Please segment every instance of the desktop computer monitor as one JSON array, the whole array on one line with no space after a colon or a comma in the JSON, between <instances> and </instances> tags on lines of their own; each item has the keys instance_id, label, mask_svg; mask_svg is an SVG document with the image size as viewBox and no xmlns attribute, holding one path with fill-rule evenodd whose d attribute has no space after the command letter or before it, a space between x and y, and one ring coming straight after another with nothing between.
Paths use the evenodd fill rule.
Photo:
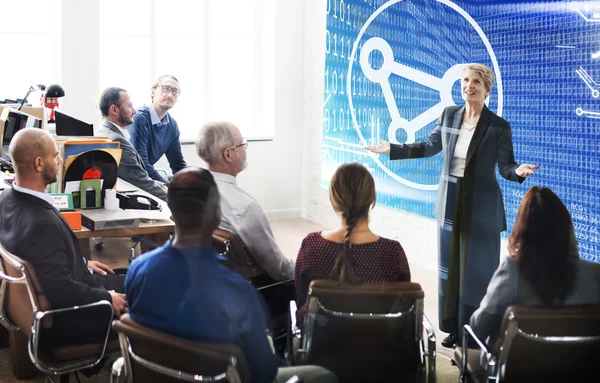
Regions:
<instances>
[{"instance_id":1,"label":"desktop computer monitor","mask_svg":"<svg viewBox=\"0 0 600 383\"><path fill-rule=\"evenodd\" d=\"M56 133L57 136L93 136L94 134L93 124L80 120L57 109L54 110L55 113Z\"/></svg>"},{"instance_id":2,"label":"desktop computer monitor","mask_svg":"<svg viewBox=\"0 0 600 383\"><path fill-rule=\"evenodd\" d=\"M41 119L14 109L9 108L8 115L4 124L4 132L3 136L2 145L5 146L9 145L12 138L18 131L27 127L40 128L42 127L42 123Z\"/></svg>"}]
</instances>

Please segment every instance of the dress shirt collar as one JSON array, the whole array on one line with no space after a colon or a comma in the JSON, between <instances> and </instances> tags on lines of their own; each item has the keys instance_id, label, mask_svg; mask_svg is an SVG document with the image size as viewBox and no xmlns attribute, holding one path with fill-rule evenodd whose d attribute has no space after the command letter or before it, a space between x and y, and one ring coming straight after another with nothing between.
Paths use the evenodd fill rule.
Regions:
<instances>
[{"instance_id":1,"label":"dress shirt collar","mask_svg":"<svg viewBox=\"0 0 600 383\"><path fill-rule=\"evenodd\" d=\"M151 103L149 106L148 104L149 115L150 113L151 121L152 125L160 124L162 125L169 124L170 122L169 115L167 112L161 121L153 105Z\"/></svg>"},{"instance_id":2,"label":"dress shirt collar","mask_svg":"<svg viewBox=\"0 0 600 383\"><path fill-rule=\"evenodd\" d=\"M237 186L237 181L236 177L231 175L222 173L216 172L211 171L212 174L216 182L224 182L232 184Z\"/></svg>"},{"instance_id":3,"label":"dress shirt collar","mask_svg":"<svg viewBox=\"0 0 600 383\"><path fill-rule=\"evenodd\" d=\"M41 192L34 190L26 188L21 187L16 184L17 183L13 181L12 186L16 191L34 196L45 201L58 210L58 207L55 206L54 201L54 197L52 197L49 193L45 192Z\"/></svg>"},{"instance_id":4,"label":"dress shirt collar","mask_svg":"<svg viewBox=\"0 0 600 383\"><path fill-rule=\"evenodd\" d=\"M129 132L125 129L121 127L113 122L108 120L105 120L110 123L116 127L118 128L118 129L128 141L130 140L130 136Z\"/></svg>"}]
</instances>

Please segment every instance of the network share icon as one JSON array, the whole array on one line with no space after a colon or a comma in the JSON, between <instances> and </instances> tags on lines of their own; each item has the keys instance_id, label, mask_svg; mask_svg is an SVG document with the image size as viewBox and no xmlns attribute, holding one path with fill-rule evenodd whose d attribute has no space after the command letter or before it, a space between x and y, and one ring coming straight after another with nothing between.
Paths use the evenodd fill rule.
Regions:
<instances>
[{"instance_id":1,"label":"network share icon","mask_svg":"<svg viewBox=\"0 0 600 383\"><path fill-rule=\"evenodd\" d=\"M360 52L359 66L366 79L380 86L391 119L385 138L392 143L402 143L397 141L397 131L402 129L405 143L413 143L416 139L416 133L425 128L438 118L444 109L449 106L455 105L452 95L452 88L459 79L463 69L467 63L460 63L450 66L440 78L396 61L392 48L388 42L382 37L374 36L365 41ZM389 80L392 75L399 76L440 92L440 101L414 118L409 120L398 106ZM357 55L358 47L367 29L384 11L403 0L390 0L377 9L367 20L359 32L354 42L347 73L347 96L353 125L363 145L371 144L362 133L356 116L352 94L353 64ZM430 0L433 2L442 4L452 9L468 22L477 33L485 47L492 63L496 78L497 100L497 114L502 115L503 102L502 91L502 81L496 56L489 41L481 28L469 14L457 5L448 0ZM378 154L368 153L380 169L399 182L414 188L424 190L437 190L438 184L425 184L415 180L410 180L400 176L391 170L380 160ZM378 51L383 58L383 64L378 68L374 68L368 59L374 51Z\"/></svg>"}]
</instances>

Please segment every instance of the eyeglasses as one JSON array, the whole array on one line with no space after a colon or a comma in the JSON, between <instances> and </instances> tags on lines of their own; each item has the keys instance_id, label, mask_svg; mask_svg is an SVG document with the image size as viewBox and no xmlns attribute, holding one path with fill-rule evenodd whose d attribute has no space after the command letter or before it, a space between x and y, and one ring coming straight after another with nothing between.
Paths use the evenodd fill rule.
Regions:
<instances>
[{"instance_id":1,"label":"eyeglasses","mask_svg":"<svg viewBox=\"0 0 600 383\"><path fill-rule=\"evenodd\" d=\"M234 150L238 148L239 147L244 147L242 148L247 149L248 145L248 143L246 139L244 138L242 143L238 145L233 146L225 149L226 150Z\"/></svg>"},{"instance_id":2,"label":"eyeglasses","mask_svg":"<svg viewBox=\"0 0 600 383\"><path fill-rule=\"evenodd\" d=\"M163 94L167 94L171 93L174 97L178 97L179 96L181 92L180 89L171 87L166 85L159 85L161 88Z\"/></svg>"}]
</instances>

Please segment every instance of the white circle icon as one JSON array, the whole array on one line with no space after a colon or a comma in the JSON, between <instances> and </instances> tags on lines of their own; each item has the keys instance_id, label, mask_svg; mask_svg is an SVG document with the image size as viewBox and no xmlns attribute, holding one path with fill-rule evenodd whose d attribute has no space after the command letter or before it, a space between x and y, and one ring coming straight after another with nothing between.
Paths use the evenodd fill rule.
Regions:
<instances>
[{"instance_id":1,"label":"white circle icon","mask_svg":"<svg viewBox=\"0 0 600 383\"><path fill-rule=\"evenodd\" d=\"M405 138L404 143L414 143L416 139L416 134L437 119L446 107L456 105L453 100L452 93L453 86L460 78L463 68L467 63L460 63L449 66L441 77L437 77L424 71L417 70L396 60L392 46L383 37L375 36L367 39L362 46L358 60L360 68L366 79L380 87L391 121L387 127L386 139L392 143L399 143L396 134L400 131ZM397 105L390 79L392 75L398 76L439 92L439 102L410 120ZM352 93L353 68L359 45L368 27L390 7L403 0L390 0L374 11L361 28L354 42L348 66L346 90L353 125L363 145L373 144L368 142L361 131L355 111ZM503 107L502 81L497 59L489 41L481 28L469 14L457 5L448 0L435 0L436 3L442 4L450 8L465 19L477 33L483 44L491 61L496 78L497 106L497 114L501 116ZM421 190L437 190L438 184L425 184L406 179L397 174L380 161L377 154L368 152L371 157L384 172L402 184ZM377 69L368 61L373 52L378 52L382 58L382 65ZM432 29L437 26L432 24Z\"/></svg>"}]
</instances>

